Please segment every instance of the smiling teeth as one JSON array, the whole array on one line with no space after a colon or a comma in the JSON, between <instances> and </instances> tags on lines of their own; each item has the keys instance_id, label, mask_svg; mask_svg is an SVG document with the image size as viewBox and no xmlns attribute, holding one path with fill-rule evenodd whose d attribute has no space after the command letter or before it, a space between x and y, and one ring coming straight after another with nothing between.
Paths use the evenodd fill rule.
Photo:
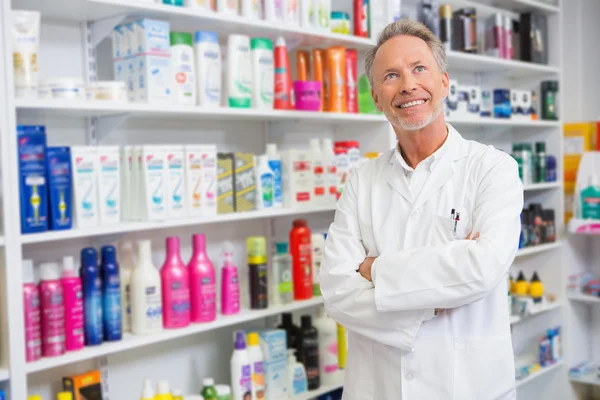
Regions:
<instances>
[{"instance_id":1,"label":"smiling teeth","mask_svg":"<svg viewBox=\"0 0 600 400\"><path fill-rule=\"evenodd\" d=\"M426 101L422 100L417 100L408 103L402 104L401 103L400 108L405 108L414 106L422 104Z\"/></svg>"}]
</instances>

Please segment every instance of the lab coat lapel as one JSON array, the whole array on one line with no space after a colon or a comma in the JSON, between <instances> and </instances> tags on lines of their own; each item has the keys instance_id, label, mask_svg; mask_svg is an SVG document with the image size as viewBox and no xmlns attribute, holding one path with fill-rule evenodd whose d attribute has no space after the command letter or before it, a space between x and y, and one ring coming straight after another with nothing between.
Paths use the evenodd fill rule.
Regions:
<instances>
[{"instance_id":1,"label":"lab coat lapel","mask_svg":"<svg viewBox=\"0 0 600 400\"><path fill-rule=\"evenodd\" d=\"M408 201L408 202L412 203L414 200L413 195L411 191L401 166L397 163L396 156L395 151L391 152L391 156L385 172L385 176L387 183Z\"/></svg>"}]
</instances>

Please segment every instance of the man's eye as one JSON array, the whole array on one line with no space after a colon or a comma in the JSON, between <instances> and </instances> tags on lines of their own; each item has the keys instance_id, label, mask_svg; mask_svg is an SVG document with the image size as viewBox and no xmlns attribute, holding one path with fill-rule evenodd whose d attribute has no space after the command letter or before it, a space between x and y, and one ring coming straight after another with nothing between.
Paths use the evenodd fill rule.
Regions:
<instances>
[{"instance_id":1,"label":"man's eye","mask_svg":"<svg viewBox=\"0 0 600 400\"><path fill-rule=\"evenodd\" d=\"M386 80L398 77L398 74L394 73L389 73L385 75L384 79Z\"/></svg>"},{"instance_id":2,"label":"man's eye","mask_svg":"<svg viewBox=\"0 0 600 400\"><path fill-rule=\"evenodd\" d=\"M425 71L425 67L423 66L418 66L414 69L418 72L423 72Z\"/></svg>"}]
</instances>

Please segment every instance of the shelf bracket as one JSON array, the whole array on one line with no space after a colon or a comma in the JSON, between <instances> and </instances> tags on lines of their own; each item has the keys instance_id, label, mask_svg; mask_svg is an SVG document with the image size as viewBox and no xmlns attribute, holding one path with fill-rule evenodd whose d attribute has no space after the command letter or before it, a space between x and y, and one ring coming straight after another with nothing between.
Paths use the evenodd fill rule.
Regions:
<instances>
[{"instance_id":1,"label":"shelf bracket","mask_svg":"<svg viewBox=\"0 0 600 400\"><path fill-rule=\"evenodd\" d=\"M92 118L96 128L96 136L95 138L98 144L109 134L114 130L123 124L129 116L127 112L118 114L96 117Z\"/></svg>"},{"instance_id":2,"label":"shelf bracket","mask_svg":"<svg viewBox=\"0 0 600 400\"><path fill-rule=\"evenodd\" d=\"M109 17L93 22L89 22L88 25L90 34L91 44L93 48L97 47L112 31L116 26L125 20L128 14L119 14L114 16Z\"/></svg>"}]
</instances>

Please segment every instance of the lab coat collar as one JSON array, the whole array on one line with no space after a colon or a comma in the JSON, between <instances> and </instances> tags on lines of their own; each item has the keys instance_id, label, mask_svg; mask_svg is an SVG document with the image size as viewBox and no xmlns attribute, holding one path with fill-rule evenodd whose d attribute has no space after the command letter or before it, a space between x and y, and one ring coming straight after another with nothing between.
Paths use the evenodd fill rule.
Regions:
<instances>
[{"instance_id":1,"label":"lab coat collar","mask_svg":"<svg viewBox=\"0 0 600 400\"><path fill-rule=\"evenodd\" d=\"M413 209L419 208L422 205L446 183L454 173L454 162L467 156L468 150L466 142L462 137L450 124L446 124L448 131L448 136L446 141L442 147L446 148L439 155L439 160L435 160L436 165L415 200L404 175L403 169L396 157L396 149L390 152L389 163L385 173L388 184L400 194L408 201L413 204Z\"/></svg>"}]
</instances>

